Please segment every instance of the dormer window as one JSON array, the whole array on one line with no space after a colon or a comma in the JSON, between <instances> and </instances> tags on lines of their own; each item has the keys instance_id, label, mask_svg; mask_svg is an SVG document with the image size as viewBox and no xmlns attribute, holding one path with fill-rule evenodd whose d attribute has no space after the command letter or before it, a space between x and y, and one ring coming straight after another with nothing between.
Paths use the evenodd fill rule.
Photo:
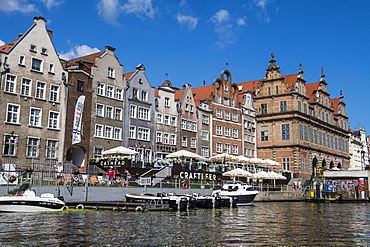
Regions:
<instances>
[{"instance_id":1,"label":"dormer window","mask_svg":"<svg viewBox=\"0 0 370 247\"><path fill-rule=\"evenodd\" d=\"M115 78L115 69L109 67L108 70L108 77L113 78Z\"/></svg>"}]
</instances>

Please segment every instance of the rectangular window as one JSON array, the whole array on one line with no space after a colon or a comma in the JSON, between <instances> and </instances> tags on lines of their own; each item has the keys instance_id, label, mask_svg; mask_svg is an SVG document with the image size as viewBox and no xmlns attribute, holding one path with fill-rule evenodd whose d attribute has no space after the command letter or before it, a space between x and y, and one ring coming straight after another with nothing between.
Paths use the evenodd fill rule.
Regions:
<instances>
[{"instance_id":1,"label":"rectangular window","mask_svg":"<svg viewBox=\"0 0 370 247\"><path fill-rule=\"evenodd\" d=\"M267 114L267 104L265 103L263 104L261 104L260 107L260 114Z\"/></svg>"},{"instance_id":2,"label":"rectangular window","mask_svg":"<svg viewBox=\"0 0 370 247\"><path fill-rule=\"evenodd\" d=\"M225 111L224 115L225 113L225 120L230 120L230 112L226 111Z\"/></svg>"},{"instance_id":3,"label":"rectangular window","mask_svg":"<svg viewBox=\"0 0 370 247\"><path fill-rule=\"evenodd\" d=\"M94 147L94 156L93 154L94 158L102 158L103 156L102 151L103 153L103 148L98 147Z\"/></svg>"},{"instance_id":4,"label":"rectangular window","mask_svg":"<svg viewBox=\"0 0 370 247\"><path fill-rule=\"evenodd\" d=\"M187 130L190 131L192 130L192 122L191 121L187 121Z\"/></svg>"},{"instance_id":5,"label":"rectangular window","mask_svg":"<svg viewBox=\"0 0 370 247\"><path fill-rule=\"evenodd\" d=\"M305 102L303 106L305 107L303 107L305 115L306 113L307 115L307 104Z\"/></svg>"},{"instance_id":6,"label":"rectangular window","mask_svg":"<svg viewBox=\"0 0 370 247\"><path fill-rule=\"evenodd\" d=\"M31 80L29 79L23 78L22 80L21 91L21 95L24 96L30 96L31 94Z\"/></svg>"},{"instance_id":7,"label":"rectangular window","mask_svg":"<svg viewBox=\"0 0 370 247\"><path fill-rule=\"evenodd\" d=\"M268 126L261 126L260 129L261 137L261 141L268 141Z\"/></svg>"},{"instance_id":8,"label":"rectangular window","mask_svg":"<svg viewBox=\"0 0 370 247\"><path fill-rule=\"evenodd\" d=\"M202 135L202 140L209 140L209 132L208 131L204 131L203 129L202 133L201 137Z\"/></svg>"},{"instance_id":9,"label":"rectangular window","mask_svg":"<svg viewBox=\"0 0 370 247\"><path fill-rule=\"evenodd\" d=\"M268 87L268 95L271 95L271 89L272 88Z\"/></svg>"},{"instance_id":10,"label":"rectangular window","mask_svg":"<svg viewBox=\"0 0 370 247\"><path fill-rule=\"evenodd\" d=\"M184 136L182 138L182 147L187 147L187 138L188 137Z\"/></svg>"},{"instance_id":11,"label":"rectangular window","mask_svg":"<svg viewBox=\"0 0 370 247\"><path fill-rule=\"evenodd\" d=\"M130 126L129 129L129 138L132 139L136 139L136 127L134 126Z\"/></svg>"},{"instance_id":12,"label":"rectangular window","mask_svg":"<svg viewBox=\"0 0 370 247\"><path fill-rule=\"evenodd\" d=\"M6 122L9 123L19 123L20 113L20 107L21 106L17 105L8 104L7 109Z\"/></svg>"},{"instance_id":13,"label":"rectangular window","mask_svg":"<svg viewBox=\"0 0 370 247\"><path fill-rule=\"evenodd\" d=\"M238 138L238 129L232 129L232 137L234 138Z\"/></svg>"},{"instance_id":14,"label":"rectangular window","mask_svg":"<svg viewBox=\"0 0 370 247\"><path fill-rule=\"evenodd\" d=\"M302 102L300 101L298 101L298 111L302 111Z\"/></svg>"},{"instance_id":15,"label":"rectangular window","mask_svg":"<svg viewBox=\"0 0 370 247\"><path fill-rule=\"evenodd\" d=\"M224 151L225 153L230 154L230 144L224 144Z\"/></svg>"},{"instance_id":16,"label":"rectangular window","mask_svg":"<svg viewBox=\"0 0 370 247\"><path fill-rule=\"evenodd\" d=\"M220 126L216 126L216 135L222 135L222 127Z\"/></svg>"},{"instance_id":17,"label":"rectangular window","mask_svg":"<svg viewBox=\"0 0 370 247\"><path fill-rule=\"evenodd\" d=\"M304 136L303 125L299 124L299 139L303 141L304 140Z\"/></svg>"},{"instance_id":18,"label":"rectangular window","mask_svg":"<svg viewBox=\"0 0 370 247\"><path fill-rule=\"evenodd\" d=\"M233 113L232 116L232 121L237 122L238 122L238 114L237 113Z\"/></svg>"},{"instance_id":19,"label":"rectangular window","mask_svg":"<svg viewBox=\"0 0 370 247\"><path fill-rule=\"evenodd\" d=\"M115 98L118 100L122 100L122 98L123 94L122 89L116 88L116 94Z\"/></svg>"},{"instance_id":20,"label":"rectangular window","mask_svg":"<svg viewBox=\"0 0 370 247\"><path fill-rule=\"evenodd\" d=\"M14 93L15 93L16 81L16 76L11 75L7 74L5 88L5 92Z\"/></svg>"},{"instance_id":21,"label":"rectangular window","mask_svg":"<svg viewBox=\"0 0 370 247\"><path fill-rule=\"evenodd\" d=\"M16 154L17 136L16 136L12 134L8 134L4 135L5 140L4 143L4 150L3 155L6 156L15 156Z\"/></svg>"},{"instance_id":22,"label":"rectangular window","mask_svg":"<svg viewBox=\"0 0 370 247\"><path fill-rule=\"evenodd\" d=\"M291 171L290 170L290 158L282 158L282 166L283 170Z\"/></svg>"},{"instance_id":23,"label":"rectangular window","mask_svg":"<svg viewBox=\"0 0 370 247\"><path fill-rule=\"evenodd\" d=\"M232 154L237 155L238 155L238 145L232 145Z\"/></svg>"},{"instance_id":24,"label":"rectangular window","mask_svg":"<svg viewBox=\"0 0 370 247\"><path fill-rule=\"evenodd\" d=\"M216 152L218 153L222 153L222 143L216 143Z\"/></svg>"},{"instance_id":25,"label":"rectangular window","mask_svg":"<svg viewBox=\"0 0 370 247\"><path fill-rule=\"evenodd\" d=\"M170 142L169 137L169 133L164 133L163 136L163 143L165 144L169 144L169 140Z\"/></svg>"},{"instance_id":26,"label":"rectangular window","mask_svg":"<svg viewBox=\"0 0 370 247\"><path fill-rule=\"evenodd\" d=\"M222 110L218 109L216 111L216 118L217 118L221 119L222 117Z\"/></svg>"},{"instance_id":27,"label":"rectangular window","mask_svg":"<svg viewBox=\"0 0 370 247\"><path fill-rule=\"evenodd\" d=\"M120 128L114 128L114 139L117 140L122 140L122 129Z\"/></svg>"},{"instance_id":28,"label":"rectangular window","mask_svg":"<svg viewBox=\"0 0 370 247\"><path fill-rule=\"evenodd\" d=\"M182 129L186 129L187 123L187 121L183 119L182 118L181 127Z\"/></svg>"},{"instance_id":29,"label":"rectangular window","mask_svg":"<svg viewBox=\"0 0 370 247\"><path fill-rule=\"evenodd\" d=\"M166 97L165 97L164 101L164 105L167 107L170 107L170 98Z\"/></svg>"},{"instance_id":30,"label":"rectangular window","mask_svg":"<svg viewBox=\"0 0 370 247\"><path fill-rule=\"evenodd\" d=\"M49 114L49 116L48 127L54 129L58 129L59 127L59 114L58 112L54 112L50 111Z\"/></svg>"},{"instance_id":31,"label":"rectangular window","mask_svg":"<svg viewBox=\"0 0 370 247\"><path fill-rule=\"evenodd\" d=\"M132 98L138 98L138 89L137 88L133 88L132 91Z\"/></svg>"},{"instance_id":32,"label":"rectangular window","mask_svg":"<svg viewBox=\"0 0 370 247\"><path fill-rule=\"evenodd\" d=\"M285 101L281 101L280 104L280 112L284 112L287 111L287 102Z\"/></svg>"},{"instance_id":33,"label":"rectangular window","mask_svg":"<svg viewBox=\"0 0 370 247\"><path fill-rule=\"evenodd\" d=\"M224 127L224 134L226 137L230 137L230 128L228 127Z\"/></svg>"},{"instance_id":34,"label":"rectangular window","mask_svg":"<svg viewBox=\"0 0 370 247\"><path fill-rule=\"evenodd\" d=\"M282 140L289 140L290 138L290 125L288 124L282 124Z\"/></svg>"},{"instance_id":35,"label":"rectangular window","mask_svg":"<svg viewBox=\"0 0 370 247\"><path fill-rule=\"evenodd\" d=\"M45 91L46 83L38 81L36 85L36 92L35 97L39 99L45 99Z\"/></svg>"},{"instance_id":36,"label":"rectangular window","mask_svg":"<svg viewBox=\"0 0 370 247\"><path fill-rule=\"evenodd\" d=\"M146 108L140 107L139 106L138 115L138 119L146 120L150 120L150 110Z\"/></svg>"},{"instance_id":37,"label":"rectangular window","mask_svg":"<svg viewBox=\"0 0 370 247\"><path fill-rule=\"evenodd\" d=\"M169 115L165 115L164 118L164 123L165 125L169 125L170 124L169 119L170 121L170 116Z\"/></svg>"},{"instance_id":38,"label":"rectangular window","mask_svg":"<svg viewBox=\"0 0 370 247\"><path fill-rule=\"evenodd\" d=\"M77 91L83 92L84 90L84 81L78 80L77 83Z\"/></svg>"},{"instance_id":39,"label":"rectangular window","mask_svg":"<svg viewBox=\"0 0 370 247\"><path fill-rule=\"evenodd\" d=\"M230 104L230 99L228 98L224 98L224 105L225 105L229 106Z\"/></svg>"},{"instance_id":40,"label":"rectangular window","mask_svg":"<svg viewBox=\"0 0 370 247\"><path fill-rule=\"evenodd\" d=\"M132 118L136 118L137 112L137 106L132 104L130 106L130 117Z\"/></svg>"},{"instance_id":41,"label":"rectangular window","mask_svg":"<svg viewBox=\"0 0 370 247\"><path fill-rule=\"evenodd\" d=\"M275 94L279 94L279 86L275 86Z\"/></svg>"},{"instance_id":42,"label":"rectangular window","mask_svg":"<svg viewBox=\"0 0 370 247\"><path fill-rule=\"evenodd\" d=\"M148 92L146 91L142 91L141 94L141 100L144 101L148 101Z\"/></svg>"},{"instance_id":43,"label":"rectangular window","mask_svg":"<svg viewBox=\"0 0 370 247\"><path fill-rule=\"evenodd\" d=\"M96 116L104 117L104 105L102 104L97 104L96 107Z\"/></svg>"},{"instance_id":44,"label":"rectangular window","mask_svg":"<svg viewBox=\"0 0 370 247\"><path fill-rule=\"evenodd\" d=\"M113 134L112 131L112 127L108 126L105 126L104 137L110 139L112 139Z\"/></svg>"},{"instance_id":45,"label":"rectangular window","mask_svg":"<svg viewBox=\"0 0 370 247\"><path fill-rule=\"evenodd\" d=\"M30 126L41 127L41 122L42 110L40 109L35 108L31 108L30 110L30 114L29 123Z\"/></svg>"},{"instance_id":46,"label":"rectangular window","mask_svg":"<svg viewBox=\"0 0 370 247\"><path fill-rule=\"evenodd\" d=\"M206 115L202 115L202 123L208 125L209 123L209 116Z\"/></svg>"},{"instance_id":47,"label":"rectangular window","mask_svg":"<svg viewBox=\"0 0 370 247\"><path fill-rule=\"evenodd\" d=\"M112 86L107 86L106 96L110 98L113 98L114 87Z\"/></svg>"},{"instance_id":48,"label":"rectangular window","mask_svg":"<svg viewBox=\"0 0 370 247\"><path fill-rule=\"evenodd\" d=\"M112 119L113 117L113 107L109 106L106 106L106 118Z\"/></svg>"},{"instance_id":49,"label":"rectangular window","mask_svg":"<svg viewBox=\"0 0 370 247\"><path fill-rule=\"evenodd\" d=\"M46 147L46 158L51 159L55 159L57 158L58 142L57 140L47 140Z\"/></svg>"},{"instance_id":50,"label":"rectangular window","mask_svg":"<svg viewBox=\"0 0 370 247\"><path fill-rule=\"evenodd\" d=\"M150 136L149 133L150 135L150 130L145 128L139 127L138 128L138 132L137 130L138 137L137 135L138 140L140 140L149 141Z\"/></svg>"},{"instance_id":51,"label":"rectangular window","mask_svg":"<svg viewBox=\"0 0 370 247\"><path fill-rule=\"evenodd\" d=\"M95 125L95 137L103 137L103 126L101 125Z\"/></svg>"},{"instance_id":52,"label":"rectangular window","mask_svg":"<svg viewBox=\"0 0 370 247\"><path fill-rule=\"evenodd\" d=\"M24 55L20 55L19 58L18 63L19 65L23 65L24 67L25 63L25 56Z\"/></svg>"},{"instance_id":53,"label":"rectangular window","mask_svg":"<svg viewBox=\"0 0 370 247\"><path fill-rule=\"evenodd\" d=\"M170 137L170 145L176 145L176 134L171 134Z\"/></svg>"},{"instance_id":54,"label":"rectangular window","mask_svg":"<svg viewBox=\"0 0 370 247\"><path fill-rule=\"evenodd\" d=\"M159 113L157 115L157 123L162 124L163 122L163 114Z\"/></svg>"},{"instance_id":55,"label":"rectangular window","mask_svg":"<svg viewBox=\"0 0 370 247\"><path fill-rule=\"evenodd\" d=\"M35 158L38 157L39 149L39 141L41 141L37 138L33 138L29 137L27 141L27 157L31 157Z\"/></svg>"},{"instance_id":56,"label":"rectangular window","mask_svg":"<svg viewBox=\"0 0 370 247\"><path fill-rule=\"evenodd\" d=\"M192 122L192 130L193 132L197 132L197 123L196 122Z\"/></svg>"},{"instance_id":57,"label":"rectangular window","mask_svg":"<svg viewBox=\"0 0 370 247\"><path fill-rule=\"evenodd\" d=\"M104 96L105 94L105 84L99 83L98 84L97 91L97 95L99 95Z\"/></svg>"},{"instance_id":58,"label":"rectangular window","mask_svg":"<svg viewBox=\"0 0 370 247\"><path fill-rule=\"evenodd\" d=\"M48 72L50 73L54 73L54 69L55 67L53 63L50 63L48 67Z\"/></svg>"},{"instance_id":59,"label":"rectangular window","mask_svg":"<svg viewBox=\"0 0 370 247\"><path fill-rule=\"evenodd\" d=\"M210 157L209 154L209 148L205 147L202 147L201 150L201 154L202 156L207 158Z\"/></svg>"},{"instance_id":60,"label":"rectangular window","mask_svg":"<svg viewBox=\"0 0 370 247\"><path fill-rule=\"evenodd\" d=\"M108 77L113 78L115 78L115 69L108 67Z\"/></svg>"},{"instance_id":61,"label":"rectangular window","mask_svg":"<svg viewBox=\"0 0 370 247\"><path fill-rule=\"evenodd\" d=\"M196 138L191 138L191 148L194 148L195 150L196 146Z\"/></svg>"},{"instance_id":62,"label":"rectangular window","mask_svg":"<svg viewBox=\"0 0 370 247\"><path fill-rule=\"evenodd\" d=\"M51 85L50 88L50 101L54 102L58 102L59 100L59 86L53 85Z\"/></svg>"},{"instance_id":63,"label":"rectangular window","mask_svg":"<svg viewBox=\"0 0 370 247\"><path fill-rule=\"evenodd\" d=\"M177 126L177 117L173 116L171 118L171 126Z\"/></svg>"},{"instance_id":64,"label":"rectangular window","mask_svg":"<svg viewBox=\"0 0 370 247\"><path fill-rule=\"evenodd\" d=\"M123 110L120 108L115 108L115 119L121 121L122 121L123 118L122 115Z\"/></svg>"},{"instance_id":65,"label":"rectangular window","mask_svg":"<svg viewBox=\"0 0 370 247\"><path fill-rule=\"evenodd\" d=\"M42 72L42 67L43 61L39 59L35 58L32 58L32 64L31 69L35 71Z\"/></svg>"},{"instance_id":66,"label":"rectangular window","mask_svg":"<svg viewBox=\"0 0 370 247\"><path fill-rule=\"evenodd\" d=\"M163 136L162 132L156 132L156 143L160 143L159 144L163 142L162 138Z\"/></svg>"}]
</instances>

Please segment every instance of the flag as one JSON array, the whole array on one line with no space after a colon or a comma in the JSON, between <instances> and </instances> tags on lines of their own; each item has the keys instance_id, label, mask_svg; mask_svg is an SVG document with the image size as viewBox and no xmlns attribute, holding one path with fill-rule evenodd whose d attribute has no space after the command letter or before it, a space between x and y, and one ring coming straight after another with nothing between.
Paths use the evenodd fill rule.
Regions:
<instances>
[{"instance_id":1,"label":"flag","mask_svg":"<svg viewBox=\"0 0 370 247\"><path fill-rule=\"evenodd\" d=\"M86 96L82 95L78 98L75 108L75 113L73 126L72 145L77 143L81 142L81 124L83 111L84 105L85 97Z\"/></svg>"}]
</instances>

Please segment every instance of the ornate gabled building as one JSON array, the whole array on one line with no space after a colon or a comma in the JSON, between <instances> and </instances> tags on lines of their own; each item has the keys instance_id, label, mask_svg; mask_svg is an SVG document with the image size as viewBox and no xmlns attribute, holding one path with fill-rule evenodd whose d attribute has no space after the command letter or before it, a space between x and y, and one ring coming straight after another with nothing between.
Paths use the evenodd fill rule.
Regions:
<instances>
[{"instance_id":1,"label":"ornate gabled building","mask_svg":"<svg viewBox=\"0 0 370 247\"><path fill-rule=\"evenodd\" d=\"M199 154L204 157L209 158L211 157L212 145L212 136L213 132L212 131L213 111L210 100L206 99L196 99L195 103L197 108L198 122L198 141L197 139L198 147L198 154Z\"/></svg>"},{"instance_id":2,"label":"ornate gabled building","mask_svg":"<svg viewBox=\"0 0 370 247\"><path fill-rule=\"evenodd\" d=\"M156 159L165 159L167 154L175 152L179 149L179 145L178 141L180 132L179 131L179 112L180 108L178 104L175 100L175 88L172 87L172 83L166 79L155 91L155 125L156 129L155 138L155 144L154 149L156 153Z\"/></svg>"},{"instance_id":3,"label":"ornate gabled building","mask_svg":"<svg viewBox=\"0 0 370 247\"><path fill-rule=\"evenodd\" d=\"M143 64L139 64L134 72L126 73L124 75L126 79L125 100L125 110L124 133L123 146L131 148L140 153L136 157L140 163L140 166L145 167L152 164L154 157L154 148L155 140L154 136L155 132L155 126L154 122L155 114L155 94L154 87L152 87L145 73L145 67Z\"/></svg>"},{"instance_id":4,"label":"ornate gabled building","mask_svg":"<svg viewBox=\"0 0 370 247\"><path fill-rule=\"evenodd\" d=\"M221 72L220 77L214 80L211 86L206 86L193 89L195 100L198 102L205 99L209 100L209 107L213 110L211 136L211 152L210 156L223 153L227 153L235 155L240 155L245 151L243 150L244 144L242 140L243 136L243 129L242 122L244 118L242 116L243 112L241 108L241 104L239 101L239 88L237 84L232 83L232 78L231 74L227 69Z\"/></svg>"},{"instance_id":5,"label":"ornate gabled building","mask_svg":"<svg viewBox=\"0 0 370 247\"><path fill-rule=\"evenodd\" d=\"M345 104L342 96L338 99L330 99L324 73L322 73L320 82L306 84L301 66L298 74L285 76L281 75L273 54L264 80L241 83L237 84L249 89L254 92L254 99L256 103L257 115L258 157L275 160L283 165L283 169L291 171L295 178L309 178L317 175L319 168L333 168L348 169L349 165L348 142L349 135Z\"/></svg>"},{"instance_id":6,"label":"ornate gabled building","mask_svg":"<svg viewBox=\"0 0 370 247\"><path fill-rule=\"evenodd\" d=\"M179 114L179 120L180 132L179 139L180 149L186 150L191 152L198 153L198 147L197 143L198 137L198 116L192 89L190 84L185 84L182 89L176 90L175 97L175 101L178 102Z\"/></svg>"},{"instance_id":7,"label":"ornate gabled building","mask_svg":"<svg viewBox=\"0 0 370 247\"><path fill-rule=\"evenodd\" d=\"M17 40L0 47L0 134L2 141L1 155L5 163L14 163L6 159L15 159L29 167L33 160L63 161L63 142L65 134L66 108L66 86L62 78L66 78L66 73L57 54L52 41L52 32L46 29L46 20L42 17L35 17L33 25L23 34L18 36Z\"/></svg>"}]
</instances>

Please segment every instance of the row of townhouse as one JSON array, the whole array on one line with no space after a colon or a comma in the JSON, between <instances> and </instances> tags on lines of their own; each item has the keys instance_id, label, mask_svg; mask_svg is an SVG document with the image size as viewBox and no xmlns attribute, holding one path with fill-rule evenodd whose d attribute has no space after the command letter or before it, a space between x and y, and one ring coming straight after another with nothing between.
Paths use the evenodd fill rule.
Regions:
<instances>
[{"instance_id":1,"label":"row of townhouse","mask_svg":"<svg viewBox=\"0 0 370 247\"><path fill-rule=\"evenodd\" d=\"M174 87L168 79L157 88L152 87L145 73L146 67L140 63L133 72L123 74L123 66L115 54L115 48L108 46L103 51L66 61L60 59L52 43L52 32L46 29L44 17L36 17L30 29L16 40L0 47L0 118L2 142L2 157L22 159L28 166L34 158L58 161L71 161L82 169L87 169L89 158L102 158L104 150L123 145L139 152L134 161L142 167L149 167L155 159L164 159L167 154L183 149L208 157L222 153L255 157L271 159L282 164L282 169L292 172L295 178L309 178L321 168L351 169L352 145L343 95L334 99L330 98L323 69L319 82L306 84L301 66L297 74L282 76L273 54L263 79L237 83L233 83L231 72L225 69L211 85L193 88L187 83L181 88ZM76 129L74 120L81 97L84 101L80 128ZM76 140L76 132L81 138Z\"/></svg>"}]
</instances>

